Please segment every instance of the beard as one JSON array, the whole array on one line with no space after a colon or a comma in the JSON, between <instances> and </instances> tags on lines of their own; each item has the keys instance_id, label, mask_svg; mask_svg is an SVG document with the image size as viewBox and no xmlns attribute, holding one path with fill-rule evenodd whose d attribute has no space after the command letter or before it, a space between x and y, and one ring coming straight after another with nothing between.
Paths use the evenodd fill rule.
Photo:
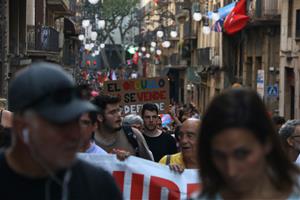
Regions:
<instances>
[{"instance_id":1,"label":"beard","mask_svg":"<svg viewBox=\"0 0 300 200\"><path fill-rule=\"evenodd\" d=\"M114 127L111 123L108 123L108 122L104 117L103 122L103 126L104 126L106 130L110 130L112 132L120 131L122 128L121 123L118 127Z\"/></svg>"}]
</instances>

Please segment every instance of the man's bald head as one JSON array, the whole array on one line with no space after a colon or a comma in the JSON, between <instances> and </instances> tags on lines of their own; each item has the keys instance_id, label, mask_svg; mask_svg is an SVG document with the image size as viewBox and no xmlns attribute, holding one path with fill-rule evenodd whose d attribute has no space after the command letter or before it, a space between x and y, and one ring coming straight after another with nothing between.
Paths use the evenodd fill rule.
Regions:
<instances>
[{"instance_id":1,"label":"man's bald head","mask_svg":"<svg viewBox=\"0 0 300 200\"><path fill-rule=\"evenodd\" d=\"M196 132L199 132L200 128L201 121L199 119L193 118L189 118L182 123L182 127L181 128L185 127L189 127L193 128Z\"/></svg>"}]
</instances>

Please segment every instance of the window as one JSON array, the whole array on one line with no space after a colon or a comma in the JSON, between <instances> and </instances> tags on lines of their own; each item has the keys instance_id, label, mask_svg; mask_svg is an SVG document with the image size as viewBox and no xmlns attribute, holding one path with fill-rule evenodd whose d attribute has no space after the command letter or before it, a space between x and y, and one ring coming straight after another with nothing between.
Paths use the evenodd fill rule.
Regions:
<instances>
[{"instance_id":1,"label":"window","mask_svg":"<svg viewBox=\"0 0 300 200\"><path fill-rule=\"evenodd\" d=\"M300 10L298 10L300 9L296 10L296 31L295 36L296 38L300 38Z\"/></svg>"}]
</instances>

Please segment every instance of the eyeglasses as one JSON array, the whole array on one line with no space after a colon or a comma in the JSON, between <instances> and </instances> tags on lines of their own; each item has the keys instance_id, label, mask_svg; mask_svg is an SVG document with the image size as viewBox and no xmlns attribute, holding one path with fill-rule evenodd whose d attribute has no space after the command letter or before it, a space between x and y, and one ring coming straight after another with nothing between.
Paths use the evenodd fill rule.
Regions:
<instances>
[{"instance_id":1,"label":"eyeglasses","mask_svg":"<svg viewBox=\"0 0 300 200\"><path fill-rule=\"evenodd\" d=\"M106 114L113 115L119 114L122 113L123 109L122 108L118 108L113 110L112 110L106 113Z\"/></svg>"},{"instance_id":2,"label":"eyeglasses","mask_svg":"<svg viewBox=\"0 0 300 200\"><path fill-rule=\"evenodd\" d=\"M89 126L93 123L89 120L79 120L79 122L80 126L85 127Z\"/></svg>"}]
</instances>

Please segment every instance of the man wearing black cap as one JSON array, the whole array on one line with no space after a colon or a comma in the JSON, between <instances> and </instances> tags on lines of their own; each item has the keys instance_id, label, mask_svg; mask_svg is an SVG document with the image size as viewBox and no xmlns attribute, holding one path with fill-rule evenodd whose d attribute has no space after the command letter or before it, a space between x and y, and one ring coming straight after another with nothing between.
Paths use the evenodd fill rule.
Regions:
<instances>
[{"instance_id":1,"label":"man wearing black cap","mask_svg":"<svg viewBox=\"0 0 300 200\"><path fill-rule=\"evenodd\" d=\"M81 141L80 127L78 121L81 114L97 110L92 104L77 97L75 90L75 85L71 77L58 66L50 63L35 63L19 72L10 85L8 98L9 106L9 110L14 111L12 133L12 146L3 153L0 153L0 177L1 199L36 199L57 200L61 199L65 200L98 199L122 199L121 195L112 177L108 173L101 169L97 168L75 158Z\"/></svg>"}]
</instances>

